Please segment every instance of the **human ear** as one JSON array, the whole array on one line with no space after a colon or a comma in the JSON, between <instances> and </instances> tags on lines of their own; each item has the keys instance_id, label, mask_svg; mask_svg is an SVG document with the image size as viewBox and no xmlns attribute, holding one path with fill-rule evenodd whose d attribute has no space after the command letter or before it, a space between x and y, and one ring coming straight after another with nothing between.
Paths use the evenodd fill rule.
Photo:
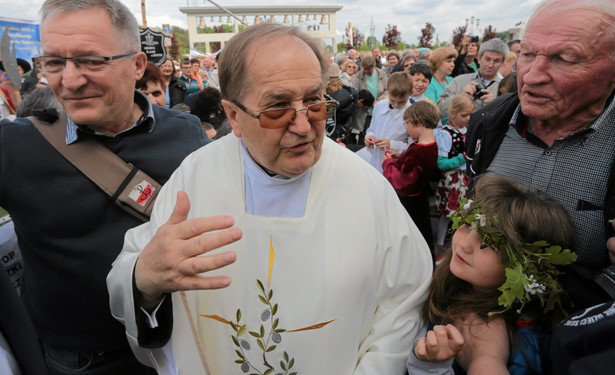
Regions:
<instances>
[{"instance_id":1,"label":"human ear","mask_svg":"<svg viewBox=\"0 0 615 375\"><path fill-rule=\"evenodd\" d=\"M137 52L134 57L135 71L135 80L137 80L141 79L145 71L147 63L147 56L144 52L140 51L142 52Z\"/></svg>"},{"instance_id":2,"label":"human ear","mask_svg":"<svg viewBox=\"0 0 615 375\"><path fill-rule=\"evenodd\" d=\"M229 100L223 99L221 102L227 117L231 126L236 137L241 138L241 133L237 117L238 113L235 105L231 102Z\"/></svg>"}]
</instances>

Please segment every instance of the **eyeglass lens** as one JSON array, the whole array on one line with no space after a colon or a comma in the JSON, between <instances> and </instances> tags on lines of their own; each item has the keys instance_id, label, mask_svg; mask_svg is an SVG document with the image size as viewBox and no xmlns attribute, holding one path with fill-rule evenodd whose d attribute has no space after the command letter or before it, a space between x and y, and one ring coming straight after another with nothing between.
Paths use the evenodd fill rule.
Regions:
<instances>
[{"instance_id":1,"label":"eyeglass lens","mask_svg":"<svg viewBox=\"0 0 615 375\"><path fill-rule=\"evenodd\" d=\"M264 128L281 128L286 126L296 119L297 109L293 108L283 108L279 109L266 110L260 113L260 125ZM300 109L299 111L305 110L309 121L321 121L327 119L327 107L325 102L318 102L320 103L315 103L308 106L304 109Z\"/></svg>"}]
</instances>

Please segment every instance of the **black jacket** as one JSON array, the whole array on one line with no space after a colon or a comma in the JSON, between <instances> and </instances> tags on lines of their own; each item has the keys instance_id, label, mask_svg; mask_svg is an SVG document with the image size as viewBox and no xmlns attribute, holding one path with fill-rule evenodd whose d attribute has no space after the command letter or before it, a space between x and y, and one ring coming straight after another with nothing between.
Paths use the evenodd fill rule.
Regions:
<instances>
[{"instance_id":1,"label":"black jacket","mask_svg":"<svg viewBox=\"0 0 615 375\"><path fill-rule=\"evenodd\" d=\"M0 331L10 346L12 353L19 365L23 375L44 375L48 374L42 352L36 333L28 315L19 298L4 269L0 267L0 300L2 303L0 306Z\"/></svg>"},{"instance_id":2,"label":"black jacket","mask_svg":"<svg viewBox=\"0 0 615 375\"><path fill-rule=\"evenodd\" d=\"M187 94L186 87L184 83L178 79L172 78L169 85L170 108L177 104L182 103Z\"/></svg>"},{"instance_id":3,"label":"black jacket","mask_svg":"<svg viewBox=\"0 0 615 375\"><path fill-rule=\"evenodd\" d=\"M474 179L482 173L486 171L493 160L509 128L509 122L520 101L516 93L502 95L472 115L466 136L467 173L470 179L470 188L475 183ZM565 290L567 285L576 285L575 289L582 289L586 291L583 296L576 296L589 301L595 300L594 304L603 302L609 298L604 291L592 280L576 275L573 270L565 274L561 280ZM607 238L615 236L611 225L606 219L615 217L615 163L610 168L607 191L603 205L605 232ZM576 300L577 309L586 301ZM614 98L612 93L607 103Z\"/></svg>"}]
</instances>

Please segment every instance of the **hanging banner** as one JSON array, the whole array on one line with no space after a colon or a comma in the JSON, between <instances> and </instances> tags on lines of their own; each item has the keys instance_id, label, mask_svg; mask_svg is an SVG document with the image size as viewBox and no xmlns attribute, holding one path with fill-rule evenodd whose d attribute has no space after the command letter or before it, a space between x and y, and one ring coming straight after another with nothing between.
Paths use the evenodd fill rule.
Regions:
<instances>
[{"instance_id":1,"label":"hanging banner","mask_svg":"<svg viewBox=\"0 0 615 375\"><path fill-rule=\"evenodd\" d=\"M16 58L20 58L31 64L33 56L40 55L42 50L39 29L39 25L37 22L5 18L0 17L0 37L6 32L10 36L11 44L11 48L15 48L16 54Z\"/></svg>"}]
</instances>

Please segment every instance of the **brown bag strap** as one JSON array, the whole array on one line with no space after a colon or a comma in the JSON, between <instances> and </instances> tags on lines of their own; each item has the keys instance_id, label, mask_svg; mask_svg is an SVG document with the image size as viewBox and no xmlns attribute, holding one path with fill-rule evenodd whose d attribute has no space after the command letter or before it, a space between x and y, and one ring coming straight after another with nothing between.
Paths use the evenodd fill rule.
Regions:
<instances>
[{"instance_id":1,"label":"brown bag strap","mask_svg":"<svg viewBox=\"0 0 615 375\"><path fill-rule=\"evenodd\" d=\"M74 143L66 144L66 136L67 118L65 112L59 110L57 119L51 123L42 121L35 116L27 117L51 145L86 176L104 191L113 202L130 214L144 222L148 221L158 192L162 186L152 178L131 164L125 162L119 157L106 147L93 139L89 138L80 139Z\"/></svg>"}]
</instances>

